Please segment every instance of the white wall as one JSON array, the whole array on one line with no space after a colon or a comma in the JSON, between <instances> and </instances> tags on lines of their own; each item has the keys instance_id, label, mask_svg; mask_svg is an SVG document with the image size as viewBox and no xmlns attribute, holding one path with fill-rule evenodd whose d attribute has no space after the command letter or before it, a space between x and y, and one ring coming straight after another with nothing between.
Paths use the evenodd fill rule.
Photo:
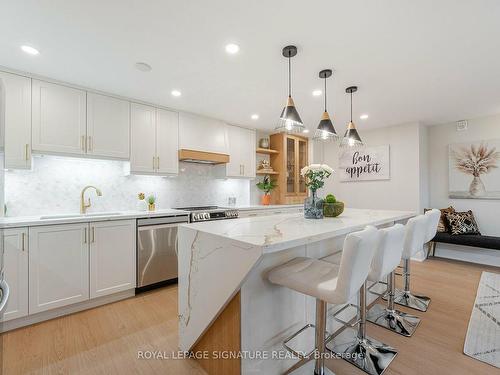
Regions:
<instances>
[{"instance_id":1,"label":"white wall","mask_svg":"<svg viewBox=\"0 0 500 375\"><path fill-rule=\"evenodd\" d=\"M484 235L500 236L500 226L498 220L498 212L500 212L500 200L452 199L448 199L448 185L449 171L448 144L455 143L470 142L493 139L500 139L500 115L473 119L468 121L468 130L457 132L455 123L446 124L429 127L430 188L430 201L432 206L441 208L453 205L456 210L465 211L469 209L473 211L481 231Z\"/></svg>"},{"instance_id":2,"label":"white wall","mask_svg":"<svg viewBox=\"0 0 500 375\"><path fill-rule=\"evenodd\" d=\"M441 208L452 205L458 211L472 210L476 218L480 230L483 235L500 236L500 226L498 220L498 213L500 209L500 200L454 199L448 198L449 160L448 153L448 145L452 143L470 142L493 139L500 139L500 115L468 120L468 131L456 131L456 123L443 124L434 126L428 128L429 151L429 171L430 203L432 207ZM500 266L500 251L487 249L474 248L444 244L438 244L436 251L439 256L479 263Z\"/></svg>"},{"instance_id":3,"label":"white wall","mask_svg":"<svg viewBox=\"0 0 500 375\"><path fill-rule=\"evenodd\" d=\"M341 182L334 176L328 180L321 194L333 193L339 200L344 201L347 207L360 208L406 210L421 212L427 203L426 172L420 170L421 164L426 162L425 156L421 155L421 148L426 146L425 130L419 123L411 123L402 125L383 128L367 131L360 131L360 136L368 146L390 145L391 171L391 180L375 181ZM321 163L326 163L336 170L338 166L338 148L335 144L326 143L318 145L315 149L314 160Z\"/></svg>"},{"instance_id":4,"label":"white wall","mask_svg":"<svg viewBox=\"0 0 500 375\"><path fill-rule=\"evenodd\" d=\"M249 205L249 181L241 179L216 179L213 166L185 163L181 163L179 177L141 176L124 176L125 162L53 156L36 156L33 161L34 165L32 171L10 170L6 172L5 191L8 216L17 216L79 212L80 192L85 185L94 185L102 190L103 196L97 198L92 190L86 192L94 204L89 211L101 211L132 210L136 209L138 192L157 195L157 208L165 208L196 205L214 205L227 206L229 196L236 196L238 205Z\"/></svg>"}]
</instances>

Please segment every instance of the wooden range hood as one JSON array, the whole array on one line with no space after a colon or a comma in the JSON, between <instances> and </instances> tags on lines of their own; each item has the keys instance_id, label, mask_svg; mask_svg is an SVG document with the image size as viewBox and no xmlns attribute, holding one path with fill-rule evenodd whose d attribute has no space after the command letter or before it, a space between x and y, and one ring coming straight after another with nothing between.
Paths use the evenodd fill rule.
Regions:
<instances>
[{"instance_id":1,"label":"wooden range hood","mask_svg":"<svg viewBox=\"0 0 500 375\"><path fill-rule=\"evenodd\" d=\"M230 159L229 155L220 153L214 153L210 152L200 151L185 149L180 149L178 153L179 153L179 161L190 162L194 163L207 164L224 164L229 163Z\"/></svg>"}]
</instances>

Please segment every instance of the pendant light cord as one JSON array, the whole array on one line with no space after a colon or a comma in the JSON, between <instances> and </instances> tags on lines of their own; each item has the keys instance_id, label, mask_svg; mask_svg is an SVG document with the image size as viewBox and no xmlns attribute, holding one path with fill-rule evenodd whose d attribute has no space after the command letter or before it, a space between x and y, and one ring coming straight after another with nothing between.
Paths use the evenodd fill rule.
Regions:
<instances>
[{"instance_id":1,"label":"pendant light cord","mask_svg":"<svg viewBox=\"0 0 500 375\"><path fill-rule=\"evenodd\" d=\"M350 95L350 122L352 122L352 94L353 94L351 90Z\"/></svg>"},{"instance_id":2,"label":"pendant light cord","mask_svg":"<svg viewBox=\"0 0 500 375\"><path fill-rule=\"evenodd\" d=\"M291 97L291 51L289 51L288 54L288 87L289 97Z\"/></svg>"},{"instance_id":3,"label":"pendant light cord","mask_svg":"<svg viewBox=\"0 0 500 375\"><path fill-rule=\"evenodd\" d=\"M324 107L325 107L324 111L327 112L327 87L326 76L324 79Z\"/></svg>"}]
</instances>

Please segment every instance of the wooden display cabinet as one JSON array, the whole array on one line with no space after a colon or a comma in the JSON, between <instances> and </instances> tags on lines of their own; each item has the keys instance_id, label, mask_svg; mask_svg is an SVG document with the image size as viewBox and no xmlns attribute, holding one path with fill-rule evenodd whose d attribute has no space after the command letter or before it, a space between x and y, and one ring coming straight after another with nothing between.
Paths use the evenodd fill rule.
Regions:
<instances>
[{"instance_id":1,"label":"wooden display cabinet","mask_svg":"<svg viewBox=\"0 0 500 375\"><path fill-rule=\"evenodd\" d=\"M270 148L279 152L275 154L270 154L270 162L271 166L278 174L276 178L278 186L272 193L272 200L273 204L295 204L302 203L308 195L308 191L305 183L305 179L300 175L300 171L304 166L308 165L308 139L300 136L283 133L270 135Z\"/></svg>"}]
</instances>

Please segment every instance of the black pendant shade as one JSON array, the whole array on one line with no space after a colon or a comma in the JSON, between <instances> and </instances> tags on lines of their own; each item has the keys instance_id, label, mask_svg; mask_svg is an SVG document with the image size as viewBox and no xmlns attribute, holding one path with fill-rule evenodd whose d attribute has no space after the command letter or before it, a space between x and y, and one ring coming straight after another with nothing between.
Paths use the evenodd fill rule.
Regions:
<instances>
[{"instance_id":1,"label":"black pendant shade","mask_svg":"<svg viewBox=\"0 0 500 375\"><path fill-rule=\"evenodd\" d=\"M327 100L326 79L332 75L332 70L328 69L320 71L319 75L320 78L324 79L324 111L321 117L320 121L314 134L313 139L317 141L334 141L338 139L338 136L334 127L333 123L327 110Z\"/></svg>"},{"instance_id":2,"label":"black pendant shade","mask_svg":"<svg viewBox=\"0 0 500 375\"><path fill-rule=\"evenodd\" d=\"M291 133L303 132L305 128L303 124L302 120L296 108L293 100L291 96L291 58L297 54L297 48L294 46L285 46L282 52L283 56L288 59L288 96L286 104L282 111L279 119L275 129L277 131Z\"/></svg>"},{"instance_id":3,"label":"black pendant shade","mask_svg":"<svg viewBox=\"0 0 500 375\"><path fill-rule=\"evenodd\" d=\"M352 94L357 91L357 86L352 86L347 88L346 89L346 93L350 94L350 121L348 125L345 133L340 145L342 147L359 147L365 145L361 139L354 123L352 120Z\"/></svg>"}]
</instances>

